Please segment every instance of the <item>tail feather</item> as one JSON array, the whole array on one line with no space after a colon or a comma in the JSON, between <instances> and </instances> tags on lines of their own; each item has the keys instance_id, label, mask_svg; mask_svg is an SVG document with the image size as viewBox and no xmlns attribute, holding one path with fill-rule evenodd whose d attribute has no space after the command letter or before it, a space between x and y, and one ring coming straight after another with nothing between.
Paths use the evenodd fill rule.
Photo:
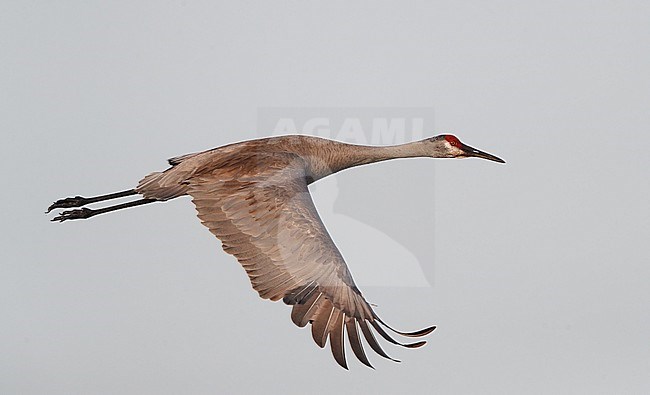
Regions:
<instances>
[{"instance_id":1,"label":"tail feather","mask_svg":"<svg viewBox=\"0 0 650 395\"><path fill-rule=\"evenodd\" d=\"M154 172L149 174L139 181L138 185L135 189L138 193L149 199L153 199L165 201L188 194L187 193L188 186L175 180L169 180L168 173L166 172Z\"/></svg>"}]
</instances>

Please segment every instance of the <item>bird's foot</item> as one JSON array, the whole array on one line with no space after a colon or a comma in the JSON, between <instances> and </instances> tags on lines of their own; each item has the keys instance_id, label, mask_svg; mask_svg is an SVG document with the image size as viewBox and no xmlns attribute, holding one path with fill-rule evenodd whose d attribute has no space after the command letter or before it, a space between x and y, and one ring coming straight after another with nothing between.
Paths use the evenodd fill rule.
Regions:
<instances>
[{"instance_id":1,"label":"bird's foot","mask_svg":"<svg viewBox=\"0 0 650 395\"><path fill-rule=\"evenodd\" d=\"M51 221L56 221L63 222L67 220L80 219L85 219L89 218L95 214L97 210L93 210L86 208L81 208L83 209L78 209L61 212L58 216L54 217Z\"/></svg>"},{"instance_id":2,"label":"bird's foot","mask_svg":"<svg viewBox=\"0 0 650 395\"><path fill-rule=\"evenodd\" d=\"M55 209L64 208L81 207L88 203L88 199L80 196L76 196L74 197L70 197L63 199L58 200L51 205L48 209L46 213L48 213Z\"/></svg>"}]
</instances>

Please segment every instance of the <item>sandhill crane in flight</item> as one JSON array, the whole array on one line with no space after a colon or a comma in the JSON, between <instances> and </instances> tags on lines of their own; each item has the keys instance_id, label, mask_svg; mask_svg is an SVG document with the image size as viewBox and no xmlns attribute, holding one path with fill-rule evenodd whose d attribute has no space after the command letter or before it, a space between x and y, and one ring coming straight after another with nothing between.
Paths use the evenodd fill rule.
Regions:
<instances>
[{"instance_id":1,"label":"sandhill crane in flight","mask_svg":"<svg viewBox=\"0 0 650 395\"><path fill-rule=\"evenodd\" d=\"M324 177L351 167L397 158L416 157L451 158L476 157L503 163L502 159L465 145L452 135L440 135L419 141L393 146L369 146L353 145L311 136L283 136L246 141L169 159L170 167L165 171L152 173L143 178L134 189L106 195L88 198L78 196L59 200L53 203L48 210L85 206L92 203L138 194L143 199L99 209L83 208L61 212L52 221L83 219L121 209L190 195L202 222L221 242L225 252L234 255L247 273L254 288L262 298L292 305L291 319L299 328L311 324L313 340L323 349L328 338L335 361L347 370L344 337L346 331L352 351L363 364L372 367L364 351L359 330L371 348L382 357L397 361L387 355L376 340L371 327L388 342L408 348L424 346L425 341L403 344L393 339L381 326L403 336L418 338L433 332L435 326L412 332L400 332L388 326L377 316L356 285L344 259L325 228L309 194L308 185Z\"/></svg>"}]
</instances>

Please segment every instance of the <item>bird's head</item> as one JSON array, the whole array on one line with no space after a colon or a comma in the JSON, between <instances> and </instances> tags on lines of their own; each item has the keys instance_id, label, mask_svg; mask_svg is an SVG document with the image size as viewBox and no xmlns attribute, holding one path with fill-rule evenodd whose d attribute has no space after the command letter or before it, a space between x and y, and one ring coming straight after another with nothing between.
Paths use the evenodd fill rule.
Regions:
<instances>
[{"instance_id":1,"label":"bird's head","mask_svg":"<svg viewBox=\"0 0 650 395\"><path fill-rule=\"evenodd\" d=\"M475 157L489 160L501 163L505 163L505 161L495 156L469 146L463 143L455 136L447 134L440 135L424 140L425 143L430 145L431 156L438 158L460 158Z\"/></svg>"}]
</instances>

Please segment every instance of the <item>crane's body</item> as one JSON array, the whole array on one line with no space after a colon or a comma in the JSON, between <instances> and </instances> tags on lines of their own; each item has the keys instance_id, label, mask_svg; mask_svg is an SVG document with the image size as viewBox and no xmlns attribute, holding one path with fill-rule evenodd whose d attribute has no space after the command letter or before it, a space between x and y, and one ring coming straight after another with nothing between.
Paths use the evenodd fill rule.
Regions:
<instances>
[{"instance_id":1,"label":"crane's body","mask_svg":"<svg viewBox=\"0 0 650 395\"><path fill-rule=\"evenodd\" d=\"M443 150L433 152L420 142L414 142L401 145L385 146L369 146L348 144L323 138L300 135L291 135L252 140L231 144L205 151L176 157L168 161L173 167L162 173L153 173L143 180L136 190L144 196L160 200L167 200L170 193L174 197L184 195L185 190L175 190L186 182L186 178L234 162L241 162L244 167L257 167L256 158L263 156L292 154L298 160L304 161L305 171L308 184L339 171L360 165L397 158L443 156ZM161 189L156 194L156 185ZM168 194L162 191L169 187ZM242 157L249 158L242 162Z\"/></svg>"},{"instance_id":2,"label":"crane's body","mask_svg":"<svg viewBox=\"0 0 650 395\"><path fill-rule=\"evenodd\" d=\"M222 241L223 249L237 258L247 272L253 287L262 298L282 301L293 306L291 318L298 327L311 324L314 341L322 348L329 339L333 355L342 367L347 368L343 338L346 331L353 352L362 363L371 367L361 343L359 329L372 349L383 357L388 358L377 342L370 327L388 342L410 348L424 346L424 341L407 344L398 343L383 330L381 325L406 337L420 337L432 332L435 326L414 332L399 332L389 327L376 315L355 284L344 259L324 227L309 195L308 184L347 168L390 159L412 157L460 158L473 156L503 163L501 159L465 145L452 135L442 135L406 144L380 147L355 145L309 136L281 136L240 142L197 153L185 155L168 160L171 167L164 171L151 173L142 179L134 189L91 198L76 197L59 200L50 206L48 212L54 209L75 207L131 195L141 195L139 200L99 209L82 208L61 213L53 221L89 218L99 214L187 195L191 196L203 224Z\"/></svg>"}]
</instances>

